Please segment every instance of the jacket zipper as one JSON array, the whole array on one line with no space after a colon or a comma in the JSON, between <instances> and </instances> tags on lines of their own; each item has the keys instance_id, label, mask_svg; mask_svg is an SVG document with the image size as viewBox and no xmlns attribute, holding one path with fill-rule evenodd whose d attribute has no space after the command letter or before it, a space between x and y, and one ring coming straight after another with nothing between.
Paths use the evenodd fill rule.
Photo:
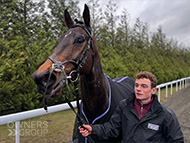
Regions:
<instances>
[{"instance_id":1,"label":"jacket zipper","mask_svg":"<svg viewBox=\"0 0 190 143\"><path fill-rule=\"evenodd\" d=\"M143 104L141 104L141 119L143 115Z\"/></svg>"}]
</instances>

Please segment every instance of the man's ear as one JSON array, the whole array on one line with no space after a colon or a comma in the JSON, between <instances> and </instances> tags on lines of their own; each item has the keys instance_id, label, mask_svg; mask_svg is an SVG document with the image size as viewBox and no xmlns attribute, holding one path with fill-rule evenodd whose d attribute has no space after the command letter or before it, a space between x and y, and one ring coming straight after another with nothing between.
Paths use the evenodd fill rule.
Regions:
<instances>
[{"instance_id":1,"label":"man's ear","mask_svg":"<svg viewBox=\"0 0 190 143\"><path fill-rule=\"evenodd\" d=\"M155 87L153 88L152 89L152 94L155 94L157 92L157 88Z\"/></svg>"}]
</instances>

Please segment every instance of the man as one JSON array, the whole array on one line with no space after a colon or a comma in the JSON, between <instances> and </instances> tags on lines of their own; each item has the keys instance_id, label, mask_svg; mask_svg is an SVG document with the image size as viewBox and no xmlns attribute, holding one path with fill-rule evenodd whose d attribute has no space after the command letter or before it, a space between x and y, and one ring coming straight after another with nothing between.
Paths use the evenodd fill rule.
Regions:
<instances>
[{"instance_id":1,"label":"man","mask_svg":"<svg viewBox=\"0 0 190 143\"><path fill-rule=\"evenodd\" d=\"M159 103L156 93L157 89L156 87L157 83L157 79L152 73L145 71L146 72L141 72L136 75L135 88L135 93L131 95L131 98L122 100L117 108L115 112L110 119L110 121L103 124L93 125L84 125L83 124L84 128L79 127L80 133L85 137L89 135L99 140L108 139L117 137L122 132L123 143L180 143L184 143L183 133L182 132L178 120L176 116L172 110Z\"/></svg>"}]
</instances>

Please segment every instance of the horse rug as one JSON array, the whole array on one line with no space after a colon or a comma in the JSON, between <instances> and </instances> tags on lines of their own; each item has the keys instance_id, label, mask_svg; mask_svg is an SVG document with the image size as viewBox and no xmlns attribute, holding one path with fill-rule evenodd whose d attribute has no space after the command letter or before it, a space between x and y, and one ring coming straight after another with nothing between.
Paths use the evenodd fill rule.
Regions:
<instances>
[{"instance_id":1,"label":"horse rug","mask_svg":"<svg viewBox=\"0 0 190 143\"><path fill-rule=\"evenodd\" d=\"M114 112L117 106L122 99L126 99L129 98L129 95L134 92L134 79L131 78L127 76L125 77L121 77L113 79L112 79L108 76L105 74L106 77L108 81L109 89L109 105L107 109L103 114L98 117L94 119L92 123L89 123L89 122L83 110L83 104L82 102L80 106L81 110L80 115L83 119L85 124L101 124L105 122L108 122L111 116ZM85 139L79 132L78 127L80 126L78 122L77 118L76 118L73 135L73 143L90 143L90 142L87 137ZM93 139L95 143L117 143L121 142L121 135L118 137L113 139L100 141L95 141L97 140Z\"/></svg>"}]
</instances>

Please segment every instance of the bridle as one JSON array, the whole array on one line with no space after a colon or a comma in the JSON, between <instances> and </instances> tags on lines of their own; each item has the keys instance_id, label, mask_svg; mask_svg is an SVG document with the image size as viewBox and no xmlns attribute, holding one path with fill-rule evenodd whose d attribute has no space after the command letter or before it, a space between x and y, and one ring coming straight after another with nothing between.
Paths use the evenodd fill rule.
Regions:
<instances>
[{"instance_id":1,"label":"bridle","mask_svg":"<svg viewBox=\"0 0 190 143\"><path fill-rule=\"evenodd\" d=\"M47 112L47 108L46 97L47 99L48 95L46 95L47 90L51 76L54 71L58 72L62 72L63 73L65 78L59 82L56 88L51 95L55 94L65 83L69 93L69 99L70 97L70 92L69 81L76 83L79 77L79 74L80 70L83 66L87 58L89 52L91 47L92 51L93 51L92 42L92 33L82 24L81 24L78 23L69 28L81 27L87 34L88 34L89 38L85 47L80 57L76 61L72 60L67 60L63 62L56 61L51 57L48 58L53 62L52 67L52 69L49 75L47 85L46 83L46 88L45 90L43 100L44 108ZM65 69L65 66L63 66L67 63L69 63L73 64L76 68L67 75L64 69ZM76 78L74 80L72 77L73 74L76 74ZM93 58L93 64L94 62L94 51L92 56Z\"/></svg>"},{"instance_id":2,"label":"bridle","mask_svg":"<svg viewBox=\"0 0 190 143\"><path fill-rule=\"evenodd\" d=\"M65 98L70 107L74 109L71 105L69 100L70 98L70 93L71 93L69 85L69 81L73 82L75 86L75 90L77 101L78 113L79 111L79 102L78 85L78 81L80 69L82 68L87 58L89 52L91 47L93 54L92 53L93 62L94 64L94 53L92 45L92 33L82 24L77 23L70 28L80 27L88 34L89 38L85 47L80 57L76 61L72 60L67 60L63 62L56 61L51 57L48 58L53 62L52 67L52 69L49 75L47 85L46 83L46 87L43 98L44 109L47 111L47 107L46 98L49 96L45 94L47 93L47 91L51 76L54 71L58 72L62 72L63 73L65 78L59 82L55 89L51 95L55 94L58 90L59 92L60 88L62 88L64 84L65 84L68 90L68 99L65 95ZM73 64L76 68L67 75L64 69L65 69L65 66L63 66L67 63L69 63ZM76 78L74 80L72 77L73 74L76 74Z\"/></svg>"},{"instance_id":3,"label":"bridle","mask_svg":"<svg viewBox=\"0 0 190 143\"><path fill-rule=\"evenodd\" d=\"M81 128L84 123L84 120L80 117L79 112L80 113L79 101L78 82L79 74L80 70L83 66L86 60L89 53L91 47L93 53L92 54L92 66L93 68L94 60L94 52L92 44L92 32L91 32L82 24L78 23L69 28L81 27L87 34L88 34L89 38L85 47L81 55L78 59L77 61L71 60L67 60L63 62L56 61L51 57L48 58L53 62L52 67L52 69L49 75L48 80L44 94L43 99L44 108L47 112L47 106L46 99L48 95L46 95L47 90L51 76L54 71L63 73L65 78L58 83L58 85L54 91L51 95L55 94L61 87L65 84L68 90L68 98L65 96L66 101L70 107L76 115L78 119ZM70 99L70 93L71 93L69 85L69 81L73 82L75 87L76 100L77 104L78 114L75 110L69 99ZM63 66L67 63L71 63L77 68L70 72L68 76L67 75L64 69L65 69L65 66ZM90 137L88 137L88 140L92 143L94 143L93 139ZM72 75L75 73L76 74L76 78L74 79L72 79Z\"/></svg>"}]
</instances>

